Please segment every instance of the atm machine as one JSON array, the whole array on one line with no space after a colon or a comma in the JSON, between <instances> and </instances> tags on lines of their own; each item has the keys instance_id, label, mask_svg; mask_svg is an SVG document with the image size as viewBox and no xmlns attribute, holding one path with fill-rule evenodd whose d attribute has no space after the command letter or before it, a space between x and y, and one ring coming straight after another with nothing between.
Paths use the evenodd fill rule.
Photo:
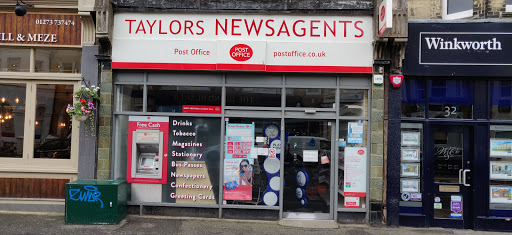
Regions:
<instances>
[{"instance_id":1,"label":"atm machine","mask_svg":"<svg viewBox=\"0 0 512 235\"><path fill-rule=\"evenodd\" d=\"M132 166L136 166L131 168L131 178L145 178L162 179L162 171L163 167L162 163L163 143L163 133L158 130L137 130L133 133L132 152Z\"/></svg>"},{"instance_id":2,"label":"atm machine","mask_svg":"<svg viewBox=\"0 0 512 235\"><path fill-rule=\"evenodd\" d=\"M161 202L161 198L162 184L167 184L167 168L168 160L167 155L168 147L169 117L141 116L130 116L128 127L127 172L126 177L128 183L131 183L131 201L156 202Z\"/></svg>"}]
</instances>

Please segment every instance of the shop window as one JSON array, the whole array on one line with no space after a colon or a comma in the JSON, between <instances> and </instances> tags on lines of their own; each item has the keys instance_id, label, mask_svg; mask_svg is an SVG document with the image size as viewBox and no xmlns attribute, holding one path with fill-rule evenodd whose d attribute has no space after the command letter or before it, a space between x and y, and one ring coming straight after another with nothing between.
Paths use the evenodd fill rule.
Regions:
<instances>
[{"instance_id":1,"label":"shop window","mask_svg":"<svg viewBox=\"0 0 512 235\"><path fill-rule=\"evenodd\" d=\"M143 112L143 85L117 85L116 110L119 111L130 111Z\"/></svg>"},{"instance_id":2,"label":"shop window","mask_svg":"<svg viewBox=\"0 0 512 235\"><path fill-rule=\"evenodd\" d=\"M504 120L512 120L512 82L504 80L502 81L490 81L490 113L491 119Z\"/></svg>"},{"instance_id":3,"label":"shop window","mask_svg":"<svg viewBox=\"0 0 512 235\"><path fill-rule=\"evenodd\" d=\"M366 196L360 195L361 193L352 192L352 183L359 184L367 181L367 164L362 164L354 160L354 156L348 155L346 154L351 154L351 151L346 151L348 147L353 149L358 148L367 148L367 134L368 130L367 121L357 121L340 121L339 126L339 139L337 144L338 154L338 185L337 189L338 201L338 208L366 208ZM366 153L367 158L369 158L369 153ZM347 161L349 165L347 168ZM359 181L357 183L353 181Z\"/></svg>"},{"instance_id":4,"label":"shop window","mask_svg":"<svg viewBox=\"0 0 512 235\"><path fill-rule=\"evenodd\" d=\"M280 119L230 118L226 123L226 148L224 154L224 162L223 199L226 204L245 205L268 205L273 206L277 201L273 203L272 198L277 199L268 195L278 196L281 182L279 175L280 164L279 157L283 155L282 151L280 129ZM270 149L276 150L272 158Z\"/></svg>"},{"instance_id":5,"label":"shop window","mask_svg":"<svg viewBox=\"0 0 512 235\"><path fill-rule=\"evenodd\" d=\"M421 203L423 196L422 197L423 185L422 179L423 147L422 145L423 141L423 128L422 124L410 123L401 123L401 139L400 143L401 147L400 152L400 194L401 199L400 204L401 209L399 210L409 213L421 211L422 204Z\"/></svg>"},{"instance_id":6,"label":"shop window","mask_svg":"<svg viewBox=\"0 0 512 235\"><path fill-rule=\"evenodd\" d=\"M25 119L26 85L24 84L0 84L0 157L9 158L22 158L23 146L24 124Z\"/></svg>"},{"instance_id":7,"label":"shop window","mask_svg":"<svg viewBox=\"0 0 512 235\"><path fill-rule=\"evenodd\" d=\"M443 0L443 19L448 20L458 19L471 17L473 14L473 1L465 0Z\"/></svg>"},{"instance_id":8,"label":"shop window","mask_svg":"<svg viewBox=\"0 0 512 235\"><path fill-rule=\"evenodd\" d=\"M67 105L73 102L73 85L55 85L37 84L36 101L36 105L35 109L36 113L34 145L34 158L69 159L71 156L71 124L69 115L66 112Z\"/></svg>"},{"instance_id":9,"label":"shop window","mask_svg":"<svg viewBox=\"0 0 512 235\"><path fill-rule=\"evenodd\" d=\"M81 73L81 49L35 49L35 72L44 72L67 73Z\"/></svg>"},{"instance_id":10,"label":"shop window","mask_svg":"<svg viewBox=\"0 0 512 235\"><path fill-rule=\"evenodd\" d=\"M114 146L113 149L113 163L114 179L121 180L127 180L127 167L128 141L124 141L128 135L128 125L129 115L115 115L115 127L113 133Z\"/></svg>"},{"instance_id":11,"label":"shop window","mask_svg":"<svg viewBox=\"0 0 512 235\"><path fill-rule=\"evenodd\" d=\"M281 88L257 88L235 87L226 87L226 106L240 106L263 107L281 107Z\"/></svg>"},{"instance_id":12,"label":"shop window","mask_svg":"<svg viewBox=\"0 0 512 235\"><path fill-rule=\"evenodd\" d=\"M489 202L490 216L508 217L512 216L512 126L498 125L490 125L490 147L489 178L490 182L489 187Z\"/></svg>"},{"instance_id":13,"label":"shop window","mask_svg":"<svg viewBox=\"0 0 512 235\"><path fill-rule=\"evenodd\" d=\"M471 119L473 116L473 90L471 81L455 80L428 80L429 90L428 91L429 99L429 118L440 118L463 119Z\"/></svg>"},{"instance_id":14,"label":"shop window","mask_svg":"<svg viewBox=\"0 0 512 235\"><path fill-rule=\"evenodd\" d=\"M169 121L170 131L169 129L168 170L168 183L162 187L162 202L172 203L195 204L219 204L219 182L220 172L219 168L220 164L220 140L221 124L219 118L183 117L170 117ZM192 188L188 188L184 185L194 186ZM192 146L188 145L193 142Z\"/></svg>"},{"instance_id":15,"label":"shop window","mask_svg":"<svg viewBox=\"0 0 512 235\"><path fill-rule=\"evenodd\" d=\"M368 102L368 90L340 89L340 116L367 116Z\"/></svg>"},{"instance_id":16,"label":"shop window","mask_svg":"<svg viewBox=\"0 0 512 235\"><path fill-rule=\"evenodd\" d=\"M147 88L147 112L156 112L197 113L220 113L222 87L216 87L180 86L171 86L149 85Z\"/></svg>"},{"instance_id":17,"label":"shop window","mask_svg":"<svg viewBox=\"0 0 512 235\"><path fill-rule=\"evenodd\" d=\"M421 118L425 118L425 81L421 80L410 79L406 79L402 87L402 117Z\"/></svg>"},{"instance_id":18,"label":"shop window","mask_svg":"<svg viewBox=\"0 0 512 235\"><path fill-rule=\"evenodd\" d=\"M336 91L335 89L313 88L286 88L286 107L294 107L299 108L303 107L312 108L325 108L334 109L335 105L335 95Z\"/></svg>"},{"instance_id":19,"label":"shop window","mask_svg":"<svg viewBox=\"0 0 512 235\"><path fill-rule=\"evenodd\" d=\"M29 72L30 64L30 49L24 49L5 47L0 47L0 54L2 58L0 58L0 72Z\"/></svg>"}]
</instances>

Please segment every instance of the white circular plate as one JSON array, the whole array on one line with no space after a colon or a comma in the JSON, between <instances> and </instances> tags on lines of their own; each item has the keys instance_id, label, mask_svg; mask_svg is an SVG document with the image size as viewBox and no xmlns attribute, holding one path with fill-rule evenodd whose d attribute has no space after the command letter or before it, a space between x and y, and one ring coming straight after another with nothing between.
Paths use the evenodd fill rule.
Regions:
<instances>
[{"instance_id":1,"label":"white circular plate","mask_svg":"<svg viewBox=\"0 0 512 235\"><path fill-rule=\"evenodd\" d=\"M297 187L296 190L296 196L299 200L300 199L303 197L302 189Z\"/></svg>"},{"instance_id":2,"label":"white circular plate","mask_svg":"<svg viewBox=\"0 0 512 235\"><path fill-rule=\"evenodd\" d=\"M296 176L297 180L297 183L300 187L304 187L306 183L306 177L304 173L305 172L300 171L296 173L298 174Z\"/></svg>"},{"instance_id":3,"label":"white circular plate","mask_svg":"<svg viewBox=\"0 0 512 235\"><path fill-rule=\"evenodd\" d=\"M263 201L266 205L271 206L275 206L278 200L278 199L277 195L273 192L268 192L263 195Z\"/></svg>"},{"instance_id":4,"label":"white circular plate","mask_svg":"<svg viewBox=\"0 0 512 235\"><path fill-rule=\"evenodd\" d=\"M280 163L279 159L275 158L268 158L264 161L263 165L266 172L270 174L273 174L278 172L280 168Z\"/></svg>"},{"instance_id":5,"label":"white circular plate","mask_svg":"<svg viewBox=\"0 0 512 235\"><path fill-rule=\"evenodd\" d=\"M278 176L274 176L276 177L272 177L269 182L270 188L275 191L279 191L280 189L280 177Z\"/></svg>"}]
</instances>

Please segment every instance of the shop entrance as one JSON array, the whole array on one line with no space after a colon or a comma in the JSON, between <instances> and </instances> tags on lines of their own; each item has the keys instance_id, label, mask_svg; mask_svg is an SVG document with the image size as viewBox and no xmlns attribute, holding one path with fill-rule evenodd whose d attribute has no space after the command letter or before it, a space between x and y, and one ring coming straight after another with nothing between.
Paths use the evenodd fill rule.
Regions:
<instances>
[{"instance_id":1,"label":"shop entrance","mask_svg":"<svg viewBox=\"0 0 512 235\"><path fill-rule=\"evenodd\" d=\"M426 201L427 209L430 219L430 225L437 227L462 228L471 228L473 223L471 219L472 209L472 194L473 190L472 177L472 167L473 155L472 146L470 135L471 131L470 127L464 126L432 125L430 129L430 143L428 150L425 167L425 174L426 179L425 192L429 195Z\"/></svg>"},{"instance_id":2,"label":"shop entrance","mask_svg":"<svg viewBox=\"0 0 512 235\"><path fill-rule=\"evenodd\" d=\"M332 140L335 139L335 121L328 120L296 119L285 119L285 131L288 136L286 144L284 147L284 170L283 205L283 218L304 219L333 219L333 207L332 186L330 182L334 182L331 178L332 174L333 148Z\"/></svg>"}]
</instances>

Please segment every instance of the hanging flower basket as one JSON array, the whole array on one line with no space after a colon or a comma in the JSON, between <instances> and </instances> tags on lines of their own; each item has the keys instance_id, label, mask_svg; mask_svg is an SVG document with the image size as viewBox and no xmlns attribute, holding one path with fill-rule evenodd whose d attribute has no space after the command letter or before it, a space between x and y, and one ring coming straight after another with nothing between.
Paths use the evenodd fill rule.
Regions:
<instances>
[{"instance_id":1,"label":"hanging flower basket","mask_svg":"<svg viewBox=\"0 0 512 235\"><path fill-rule=\"evenodd\" d=\"M86 121L89 117L89 115L87 114L83 114L85 115L77 115L76 114L75 119L82 122Z\"/></svg>"},{"instance_id":2,"label":"hanging flower basket","mask_svg":"<svg viewBox=\"0 0 512 235\"><path fill-rule=\"evenodd\" d=\"M99 99L97 92L99 91L99 87L95 87L94 85L90 88L84 85L82 85L80 90L74 93L74 97L77 101L72 104L68 104L66 111L71 117L78 121L83 122L89 127L86 130L86 135L89 129L92 136L94 134L94 120L96 107L95 104Z\"/></svg>"}]
</instances>

